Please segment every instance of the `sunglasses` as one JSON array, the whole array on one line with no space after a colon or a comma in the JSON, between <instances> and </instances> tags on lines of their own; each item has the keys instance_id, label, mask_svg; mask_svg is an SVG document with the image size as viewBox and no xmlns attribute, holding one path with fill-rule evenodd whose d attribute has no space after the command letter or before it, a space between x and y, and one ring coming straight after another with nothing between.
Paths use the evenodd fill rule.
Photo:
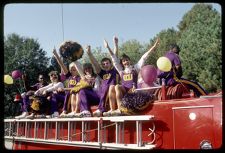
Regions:
<instances>
[{"instance_id":1,"label":"sunglasses","mask_svg":"<svg viewBox=\"0 0 225 153\"><path fill-rule=\"evenodd\" d=\"M44 78L40 78L38 79L42 79Z\"/></svg>"}]
</instances>

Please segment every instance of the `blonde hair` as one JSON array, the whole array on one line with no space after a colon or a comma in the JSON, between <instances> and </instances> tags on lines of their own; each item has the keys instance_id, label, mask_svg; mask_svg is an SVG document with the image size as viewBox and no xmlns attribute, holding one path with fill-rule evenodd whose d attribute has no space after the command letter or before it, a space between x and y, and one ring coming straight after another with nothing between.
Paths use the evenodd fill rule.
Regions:
<instances>
[{"instance_id":1,"label":"blonde hair","mask_svg":"<svg viewBox=\"0 0 225 153\"><path fill-rule=\"evenodd\" d=\"M69 65L69 70L70 72L73 66L75 67L75 63L73 62L72 61Z\"/></svg>"}]
</instances>

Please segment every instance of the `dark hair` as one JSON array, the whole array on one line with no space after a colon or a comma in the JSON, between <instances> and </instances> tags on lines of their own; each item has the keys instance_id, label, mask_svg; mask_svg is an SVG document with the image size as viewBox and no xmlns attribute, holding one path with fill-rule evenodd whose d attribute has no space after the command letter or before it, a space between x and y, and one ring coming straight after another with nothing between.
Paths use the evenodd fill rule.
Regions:
<instances>
[{"instance_id":1,"label":"dark hair","mask_svg":"<svg viewBox=\"0 0 225 153\"><path fill-rule=\"evenodd\" d=\"M59 83L61 80L59 73L56 71L52 71L47 75L51 76L52 74L56 74L58 78Z\"/></svg>"},{"instance_id":2,"label":"dark hair","mask_svg":"<svg viewBox=\"0 0 225 153\"><path fill-rule=\"evenodd\" d=\"M92 76L96 77L96 75L94 71L93 67L91 63L84 63L83 66L83 70L88 69L86 68L91 68L92 70Z\"/></svg>"},{"instance_id":3,"label":"dark hair","mask_svg":"<svg viewBox=\"0 0 225 153\"><path fill-rule=\"evenodd\" d=\"M60 46L59 51L60 54L63 58L68 59L72 61L76 61L77 59L81 58L83 54L82 53L81 57L77 57L75 56L74 55L75 52L79 52L82 47L79 43L71 41L66 41Z\"/></svg>"},{"instance_id":4,"label":"dark hair","mask_svg":"<svg viewBox=\"0 0 225 153\"><path fill-rule=\"evenodd\" d=\"M122 63L122 60L127 59L131 60L130 59L130 57L124 53L124 55L123 53L120 59L120 63L124 70L124 67Z\"/></svg>"},{"instance_id":5,"label":"dark hair","mask_svg":"<svg viewBox=\"0 0 225 153\"><path fill-rule=\"evenodd\" d=\"M102 59L101 62L101 63L107 61L109 61L111 64L111 60L108 58L106 57Z\"/></svg>"},{"instance_id":6,"label":"dark hair","mask_svg":"<svg viewBox=\"0 0 225 153\"><path fill-rule=\"evenodd\" d=\"M179 46L176 44L170 44L169 49L171 50L175 48L177 50L176 53L179 54L180 50Z\"/></svg>"}]
</instances>

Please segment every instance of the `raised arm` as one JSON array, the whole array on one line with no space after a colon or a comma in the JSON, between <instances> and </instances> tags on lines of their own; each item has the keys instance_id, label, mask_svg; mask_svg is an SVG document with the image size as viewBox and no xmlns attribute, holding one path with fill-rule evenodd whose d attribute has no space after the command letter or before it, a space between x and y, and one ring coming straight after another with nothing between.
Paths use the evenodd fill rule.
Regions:
<instances>
[{"instance_id":1,"label":"raised arm","mask_svg":"<svg viewBox=\"0 0 225 153\"><path fill-rule=\"evenodd\" d=\"M62 72L66 75L68 73L68 69L67 68L62 61L59 56L55 48L53 50L53 54L57 61L57 62L60 66Z\"/></svg>"},{"instance_id":2,"label":"raised arm","mask_svg":"<svg viewBox=\"0 0 225 153\"><path fill-rule=\"evenodd\" d=\"M121 65L120 64L119 60L116 56L112 51L108 44L108 43L104 38L104 47L107 48L110 54L110 56L112 60L112 62L117 71L119 72L120 76L122 76L122 74L123 70Z\"/></svg>"},{"instance_id":3,"label":"raised arm","mask_svg":"<svg viewBox=\"0 0 225 153\"><path fill-rule=\"evenodd\" d=\"M114 44L114 53L116 56L117 58L118 56L118 39L115 35L113 38Z\"/></svg>"},{"instance_id":4,"label":"raised arm","mask_svg":"<svg viewBox=\"0 0 225 153\"><path fill-rule=\"evenodd\" d=\"M85 74L84 74L82 66L80 62L76 61L74 62L75 64L76 70L77 70L79 74L82 79L85 79Z\"/></svg>"},{"instance_id":5,"label":"raised arm","mask_svg":"<svg viewBox=\"0 0 225 153\"><path fill-rule=\"evenodd\" d=\"M90 61L93 66L93 67L95 70L97 74L99 74L101 70L101 68L98 62L94 56L93 55L91 51L91 49L90 45L87 45L86 50L87 54L89 57Z\"/></svg>"},{"instance_id":6,"label":"raised arm","mask_svg":"<svg viewBox=\"0 0 225 153\"><path fill-rule=\"evenodd\" d=\"M148 58L150 53L154 50L159 43L159 39L157 37L156 41L152 47L145 53L144 52L144 56L143 54L142 56L138 62L137 65L136 63L134 67L138 70L142 69L140 68L143 67L144 63L147 59Z\"/></svg>"}]
</instances>

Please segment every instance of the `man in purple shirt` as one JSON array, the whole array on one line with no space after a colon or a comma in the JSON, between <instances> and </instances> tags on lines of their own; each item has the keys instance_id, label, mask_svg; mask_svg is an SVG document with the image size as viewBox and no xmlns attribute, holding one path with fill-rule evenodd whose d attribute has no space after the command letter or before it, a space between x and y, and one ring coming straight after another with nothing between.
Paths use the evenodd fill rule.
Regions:
<instances>
[{"instance_id":1,"label":"man in purple shirt","mask_svg":"<svg viewBox=\"0 0 225 153\"><path fill-rule=\"evenodd\" d=\"M202 95L207 95L207 93L201 86L201 85L194 81L191 81L187 79L183 78L181 78L182 76L182 72L181 61L179 55L180 50L179 46L175 44L171 44L170 47L170 49L167 53L166 51L165 57L166 57L171 61L172 67L171 71L167 72L163 72L159 70L158 71L158 78L160 78L160 83L162 82L162 78L166 79L165 80L165 84L168 86L174 86L180 83L181 84L185 85L189 87L189 89L193 90L196 96L198 97Z\"/></svg>"},{"instance_id":2,"label":"man in purple shirt","mask_svg":"<svg viewBox=\"0 0 225 153\"><path fill-rule=\"evenodd\" d=\"M163 72L159 70L158 71L158 78L160 78L160 84L163 77L165 80L166 85L170 86L174 86L178 83L174 80L174 71L175 71L176 77L179 79L181 78L182 74L181 59L180 61L179 54L180 50L179 46L175 45L177 44L172 44L171 46L170 44L170 49L167 53L166 51L165 57L166 57L171 61L172 67L175 70L173 71L174 70L172 70L168 72Z\"/></svg>"}]
</instances>

